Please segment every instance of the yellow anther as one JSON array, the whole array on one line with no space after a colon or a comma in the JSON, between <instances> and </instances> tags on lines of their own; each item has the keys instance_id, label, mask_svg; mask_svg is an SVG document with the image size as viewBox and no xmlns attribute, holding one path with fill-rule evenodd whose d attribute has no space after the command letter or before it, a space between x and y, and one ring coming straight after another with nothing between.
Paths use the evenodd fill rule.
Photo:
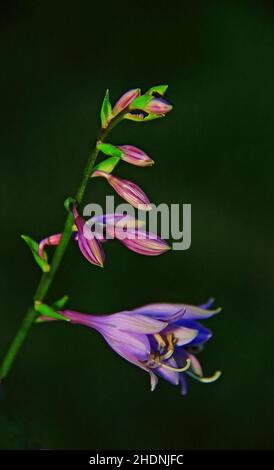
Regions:
<instances>
[{"instance_id":1,"label":"yellow anther","mask_svg":"<svg viewBox=\"0 0 274 470\"><path fill-rule=\"evenodd\" d=\"M164 340L160 334L158 333L153 335L155 336L154 337L158 345L158 350L160 350L160 349L165 347L166 345L165 341Z\"/></svg>"},{"instance_id":2,"label":"yellow anther","mask_svg":"<svg viewBox=\"0 0 274 470\"><path fill-rule=\"evenodd\" d=\"M174 343L173 341L174 339L172 334L168 334L167 337L167 352L163 355L160 356L160 359L163 360L168 359L173 355L174 349Z\"/></svg>"}]
</instances>

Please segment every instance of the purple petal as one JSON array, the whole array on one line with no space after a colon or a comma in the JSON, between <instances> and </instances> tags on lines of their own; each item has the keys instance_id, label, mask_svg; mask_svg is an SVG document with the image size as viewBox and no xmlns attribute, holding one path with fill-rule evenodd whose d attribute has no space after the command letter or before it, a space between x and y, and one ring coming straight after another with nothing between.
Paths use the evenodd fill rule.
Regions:
<instances>
[{"instance_id":1,"label":"purple petal","mask_svg":"<svg viewBox=\"0 0 274 470\"><path fill-rule=\"evenodd\" d=\"M177 326L177 323L173 323L167 327L165 331L166 335L168 333L173 333L174 336L177 341L176 346L177 347L184 345L189 344L196 338L198 334L198 330L196 329L189 328L182 326Z\"/></svg>"},{"instance_id":2,"label":"purple petal","mask_svg":"<svg viewBox=\"0 0 274 470\"><path fill-rule=\"evenodd\" d=\"M158 314L164 318L165 317L171 316L180 310L185 311L184 315L184 319L195 320L200 320L208 318L220 312L221 310L220 308L213 310L207 310L200 307L184 304L162 303L154 303L156 304L151 304L141 307L145 311L149 312L149 314L154 316Z\"/></svg>"},{"instance_id":3,"label":"purple petal","mask_svg":"<svg viewBox=\"0 0 274 470\"><path fill-rule=\"evenodd\" d=\"M199 323L191 320L187 320L186 321L184 317L181 319L177 321L176 324L197 330L198 332L197 336L190 342L188 346L192 346L204 344L206 342L212 337L212 333L211 330L210 330Z\"/></svg>"},{"instance_id":4,"label":"purple petal","mask_svg":"<svg viewBox=\"0 0 274 470\"><path fill-rule=\"evenodd\" d=\"M85 325L98 330L99 329L106 328L115 330L124 331L131 333L154 334L163 330L167 325L167 323L162 321L144 316L131 311L125 311L109 315L90 315L70 310L65 310L61 313L72 321L71 322Z\"/></svg>"},{"instance_id":5,"label":"purple petal","mask_svg":"<svg viewBox=\"0 0 274 470\"><path fill-rule=\"evenodd\" d=\"M138 313L144 315L168 322L169 323L174 322L178 320L184 316L185 310L174 305L173 308L168 309L164 309L163 310L162 305L172 305L170 304L158 304L154 303L156 304L149 304L133 309L133 313Z\"/></svg>"},{"instance_id":6,"label":"purple petal","mask_svg":"<svg viewBox=\"0 0 274 470\"><path fill-rule=\"evenodd\" d=\"M182 395L185 396L186 396L188 391L187 382L186 374L182 373L180 375L181 391Z\"/></svg>"},{"instance_id":7,"label":"purple petal","mask_svg":"<svg viewBox=\"0 0 274 470\"><path fill-rule=\"evenodd\" d=\"M156 368L155 370L156 374L160 376L169 382L174 385L178 385L179 383L179 373L176 371L171 370L160 366L161 367ZM178 367L176 362L174 358L171 358L165 363L172 367Z\"/></svg>"}]
</instances>

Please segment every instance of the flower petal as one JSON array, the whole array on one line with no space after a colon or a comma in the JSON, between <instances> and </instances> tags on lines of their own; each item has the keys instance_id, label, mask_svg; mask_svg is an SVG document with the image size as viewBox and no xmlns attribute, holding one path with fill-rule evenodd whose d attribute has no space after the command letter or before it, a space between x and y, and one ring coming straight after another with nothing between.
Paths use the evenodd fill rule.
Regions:
<instances>
[{"instance_id":1,"label":"flower petal","mask_svg":"<svg viewBox=\"0 0 274 470\"><path fill-rule=\"evenodd\" d=\"M91 315L69 310L65 310L60 313L71 320L71 322L85 325L98 330L99 329L105 328L139 334L154 334L159 332L166 328L167 323L159 320L135 313L131 311L125 311L109 315Z\"/></svg>"},{"instance_id":2,"label":"flower petal","mask_svg":"<svg viewBox=\"0 0 274 470\"><path fill-rule=\"evenodd\" d=\"M179 383L179 373L170 369L167 369L161 366L155 369L156 374L160 376L169 382L174 385L178 385ZM167 364L171 367L177 368L178 367L176 362L174 358L170 358L166 363Z\"/></svg>"},{"instance_id":3,"label":"flower petal","mask_svg":"<svg viewBox=\"0 0 274 470\"><path fill-rule=\"evenodd\" d=\"M176 324L197 330L198 330L198 333L196 337L189 344L189 346L193 346L203 344L209 340L212 336L212 334L211 330L210 330L199 323L195 321L189 320L185 320L184 316L182 319L178 320L178 322L176 322Z\"/></svg>"},{"instance_id":4,"label":"flower petal","mask_svg":"<svg viewBox=\"0 0 274 470\"><path fill-rule=\"evenodd\" d=\"M176 347L188 344L198 335L198 330L196 329L187 328L182 326L176 326L176 322L175 324L169 325L165 331L165 333L173 333L174 336L177 341L176 346Z\"/></svg>"},{"instance_id":5,"label":"flower petal","mask_svg":"<svg viewBox=\"0 0 274 470\"><path fill-rule=\"evenodd\" d=\"M154 316L158 314L162 316L167 318L171 316L180 310L185 311L184 318L185 319L193 320L200 319L200 320L208 318L220 312L221 310L220 308L213 310L208 310L198 307L186 304L164 303L154 303L141 307L145 311L150 312L150 314Z\"/></svg>"},{"instance_id":6,"label":"flower petal","mask_svg":"<svg viewBox=\"0 0 274 470\"><path fill-rule=\"evenodd\" d=\"M137 313L161 320L165 321L169 323L177 321L184 316L185 310L180 308L176 305L172 306L172 308L165 308L162 306L169 305L173 304L154 304L149 304L133 309L133 313Z\"/></svg>"}]
</instances>

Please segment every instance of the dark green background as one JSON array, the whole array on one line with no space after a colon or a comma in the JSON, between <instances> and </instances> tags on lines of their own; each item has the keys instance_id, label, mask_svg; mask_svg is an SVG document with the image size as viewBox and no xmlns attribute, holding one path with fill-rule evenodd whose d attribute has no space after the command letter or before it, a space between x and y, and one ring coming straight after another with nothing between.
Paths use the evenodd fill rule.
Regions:
<instances>
[{"instance_id":1,"label":"dark green background","mask_svg":"<svg viewBox=\"0 0 274 470\"><path fill-rule=\"evenodd\" d=\"M199 303L213 295L224 312L206 323L216 334L201 357L207 374L221 368L224 376L213 386L190 382L188 397L182 398L178 389L162 380L154 393L150 393L148 376L113 353L98 334L82 327L59 324L38 326L33 329L1 391L0 408L0 448L34 448L147 449L272 448L274 427L273 304L274 263L273 177L274 139L274 9L271 1L160 1L156 3L144 1L102 3L90 1L20 1L1 1L1 78L1 166L1 302L0 355L4 354L32 297L40 274L19 234L26 233L38 239L61 229L65 216L63 200L74 192L99 126L98 114L105 88L110 87L112 101L129 88L139 86L145 89L158 83L169 83L168 97L175 109L166 119L145 124L124 123L112 133L112 143L131 143L145 149L157 163L151 170L121 165L117 173L139 183L154 203L192 203L192 249L154 258L138 256L117 243L108 244L106 269L97 269L83 260L75 245L70 247L48 298L48 302L65 293L70 293L70 307L86 312L109 313L155 301ZM102 201L106 193L113 194L104 181L97 179L89 188L85 202Z\"/></svg>"}]
</instances>

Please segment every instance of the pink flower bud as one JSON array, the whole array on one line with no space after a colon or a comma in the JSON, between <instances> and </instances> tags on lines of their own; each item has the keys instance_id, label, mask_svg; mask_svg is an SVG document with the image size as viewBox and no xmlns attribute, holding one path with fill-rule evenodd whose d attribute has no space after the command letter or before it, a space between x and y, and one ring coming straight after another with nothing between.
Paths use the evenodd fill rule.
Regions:
<instances>
[{"instance_id":1,"label":"pink flower bud","mask_svg":"<svg viewBox=\"0 0 274 470\"><path fill-rule=\"evenodd\" d=\"M105 257L103 249L100 242L94 235L91 231L86 224L84 219L80 217L76 208L74 206L73 210L74 220L78 230L78 235L77 239L79 248L82 253L87 260L92 264L102 267L104 262Z\"/></svg>"},{"instance_id":2,"label":"pink flower bud","mask_svg":"<svg viewBox=\"0 0 274 470\"><path fill-rule=\"evenodd\" d=\"M112 113L113 118L114 117L122 111L127 108L134 99L140 95L140 89L131 89L121 96L114 106Z\"/></svg>"},{"instance_id":3,"label":"pink flower bud","mask_svg":"<svg viewBox=\"0 0 274 470\"><path fill-rule=\"evenodd\" d=\"M130 204L134 207L138 208L138 209L146 211L151 210L151 205L149 200L144 192L134 183L128 180L119 178L105 172L98 170L94 171L90 177L104 177L113 188L116 192L118 194Z\"/></svg>"},{"instance_id":4,"label":"pink flower bud","mask_svg":"<svg viewBox=\"0 0 274 470\"><path fill-rule=\"evenodd\" d=\"M122 146L118 146L118 147L123 153L121 157L122 159L123 160L133 165L144 167L153 165L155 163L154 162L145 152L134 146L128 145L124 145Z\"/></svg>"},{"instance_id":5,"label":"pink flower bud","mask_svg":"<svg viewBox=\"0 0 274 470\"><path fill-rule=\"evenodd\" d=\"M62 233L58 233L50 236L40 241L38 251L39 256L43 259L47 258L44 251L46 246L55 246L59 244L62 236Z\"/></svg>"},{"instance_id":6,"label":"pink flower bud","mask_svg":"<svg viewBox=\"0 0 274 470\"><path fill-rule=\"evenodd\" d=\"M165 100L161 98L154 98L145 105L143 109L145 112L155 114L155 115L164 114L172 110L172 105L171 105Z\"/></svg>"}]
</instances>

